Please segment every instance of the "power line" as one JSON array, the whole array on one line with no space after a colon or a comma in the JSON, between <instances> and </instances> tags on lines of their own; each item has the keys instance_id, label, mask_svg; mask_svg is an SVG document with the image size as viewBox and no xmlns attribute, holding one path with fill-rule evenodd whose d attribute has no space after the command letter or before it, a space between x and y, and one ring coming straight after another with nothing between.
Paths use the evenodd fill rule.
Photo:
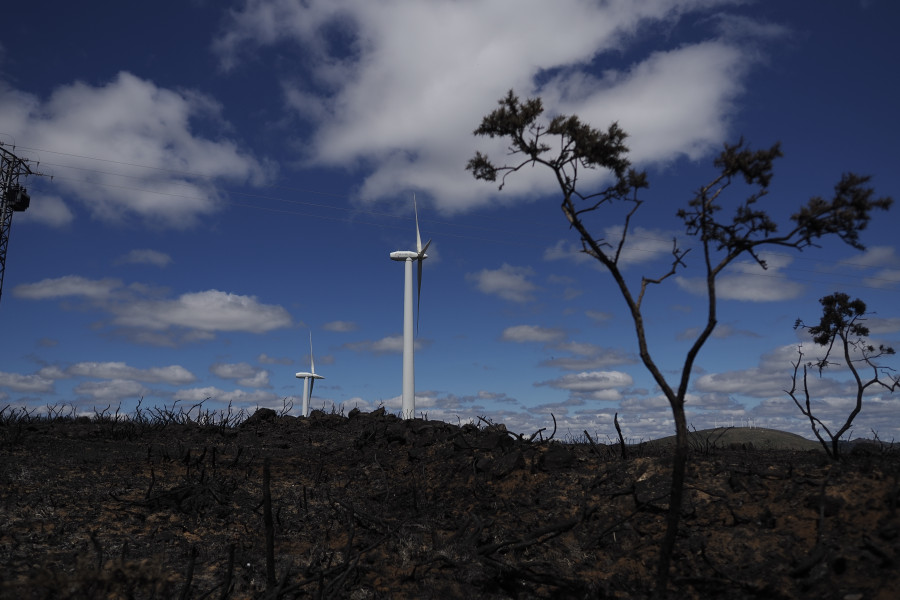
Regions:
<instances>
[{"instance_id":1,"label":"power line","mask_svg":"<svg viewBox=\"0 0 900 600\"><path fill-rule=\"evenodd\" d=\"M158 167L130 162L30 147L18 146L28 150L78 158L98 162L127 166L189 178L208 181L218 191L230 197L234 196L306 207L318 210L331 210L341 212L346 216L332 216L314 212L287 210L243 202L220 199L216 201L227 205L254 210L341 222L351 222L380 227L400 228L401 226L354 219L350 217L362 214L384 219L409 221L412 217L403 217L392 213L285 198L277 196L242 191L214 183L221 178L195 172ZM481 231L493 234L501 233L508 237L502 239L496 235L489 237L478 237L461 233L440 232L441 236L518 246L535 247L533 232L521 233L509 228L510 218L486 217L491 220L501 221L505 227L471 225L424 218L423 223L462 230ZM144 187L135 187L94 180L85 180L56 175L56 179L72 182L77 185L99 186L116 189L194 200L207 200L207 197L160 191ZM138 175L90 168L68 164L43 162L45 165L114 177L144 181L148 179ZM269 184L265 188L306 193L349 200L353 199L350 195L292 186ZM788 257L793 261L807 261L818 263L822 261L800 255L766 250L766 256ZM628 238L661 242L670 244L673 238L630 232ZM849 261L841 261L840 266L872 269L871 265ZM786 279L795 279L782 274L770 273L745 273L750 275ZM631 247L629 251L654 254L658 251ZM816 273L820 271L790 266L791 271ZM863 279L895 283L892 279L870 276ZM545 244L559 243L560 236L547 237ZM856 286L885 291L883 287L867 285L860 283ZM508 236L528 236L528 241L510 240ZM186 187L194 185L190 181L169 183ZM517 219L521 223L537 224L538 221ZM808 282L819 282L812 279L802 279Z\"/></svg>"}]
</instances>

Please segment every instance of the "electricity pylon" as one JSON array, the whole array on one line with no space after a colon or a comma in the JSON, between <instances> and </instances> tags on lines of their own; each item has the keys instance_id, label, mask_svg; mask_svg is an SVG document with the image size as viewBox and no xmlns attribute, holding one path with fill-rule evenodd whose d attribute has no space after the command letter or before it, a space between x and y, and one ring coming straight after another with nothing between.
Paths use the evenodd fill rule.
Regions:
<instances>
[{"instance_id":1,"label":"electricity pylon","mask_svg":"<svg viewBox=\"0 0 900 600\"><path fill-rule=\"evenodd\" d=\"M0 141L0 297L2 297L2 290L11 225L13 212L23 212L30 206L30 197L25 188L20 185L19 180L22 177L35 174L31 169L28 161L17 156L12 152L3 148L4 144Z\"/></svg>"}]
</instances>

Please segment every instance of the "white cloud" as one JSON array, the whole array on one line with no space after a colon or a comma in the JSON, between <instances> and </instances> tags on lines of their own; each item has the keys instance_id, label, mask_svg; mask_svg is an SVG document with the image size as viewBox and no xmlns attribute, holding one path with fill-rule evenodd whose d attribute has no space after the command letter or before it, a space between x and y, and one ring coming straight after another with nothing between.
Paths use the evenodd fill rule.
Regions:
<instances>
[{"instance_id":1,"label":"white cloud","mask_svg":"<svg viewBox=\"0 0 900 600\"><path fill-rule=\"evenodd\" d=\"M854 268L871 268L883 266L892 266L900 263L900 257L896 256L895 249L891 246L873 246L868 248L861 254L855 254L848 258L840 261L835 265L838 267L846 266Z\"/></svg>"},{"instance_id":2,"label":"white cloud","mask_svg":"<svg viewBox=\"0 0 900 600\"><path fill-rule=\"evenodd\" d=\"M27 211L16 217L16 223L26 223L33 222L56 228L60 228L68 225L74 220L74 216L72 212L63 200L59 196L53 195L36 194L32 198L31 204Z\"/></svg>"},{"instance_id":3,"label":"white cloud","mask_svg":"<svg viewBox=\"0 0 900 600\"><path fill-rule=\"evenodd\" d=\"M20 284L13 289L13 294L17 297L34 300L53 299L74 296L98 301L107 299L113 291L121 287L122 281L115 279L107 278L100 280L91 280L77 275L71 275L58 278L48 278L32 284Z\"/></svg>"},{"instance_id":4,"label":"white cloud","mask_svg":"<svg viewBox=\"0 0 900 600\"><path fill-rule=\"evenodd\" d=\"M215 141L196 134L191 122L199 118L207 119L222 132L229 126L220 120L220 107L210 98L196 92L168 90L126 72L121 72L110 81L96 87L80 81L59 87L45 101L0 84L0 130L15 137L25 152L53 159L53 184L67 197L75 196L94 217L111 222L139 220L157 226L183 229L197 224L200 218L219 210L221 203L217 183L221 181L261 183L268 178L267 167L241 150L236 142L217 135ZM66 208L58 200L37 211L45 221L66 222Z\"/></svg>"},{"instance_id":5,"label":"white cloud","mask_svg":"<svg viewBox=\"0 0 900 600\"><path fill-rule=\"evenodd\" d=\"M116 260L116 264L147 264L162 267L166 267L172 260L171 256L165 253L150 249L136 249L129 252L125 255Z\"/></svg>"},{"instance_id":6,"label":"white cloud","mask_svg":"<svg viewBox=\"0 0 900 600\"><path fill-rule=\"evenodd\" d=\"M505 263L497 270L484 269L476 273L466 274L467 279L474 282L478 290L486 294L498 296L506 300L519 303L525 303L534 300L534 293L538 288L528 278L534 275L534 271L529 267L515 267Z\"/></svg>"},{"instance_id":7,"label":"white cloud","mask_svg":"<svg viewBox=\"0 0 900 600\"><path fill-rule=\"evenodd\" d=\"M638 361L636 357L618 350L603 348L590 343L578 342L566 342L554 346L554 350L566 352L576 356L569 356L556 357L540 362L541 366L558 368L569 371L591 371L617 365L634 364Z\"/></svg>"},{"instance_id":8,"label":"white cloud","mask_svg":"<svg viewBox=\"0 0 900 600\"><path fill-rule=\"evenodd\" d=\"M568 260L573 262L582 264L595 263L596 259L585 253L580 245L560 238L553 246L551 246L545 249L543 256L544 260L548 261L563 260Z\"/></svg>"},{"instance_id":9,"label":"white cloud","mask_svg":"<svg viewBox=\"0 0 900 600\"><path fill-rule=\"evenodd\" d=\"M509 327L504 330L501 335L501 340L506 341L519 343L534 342L549 343L565 338L565 331L555 328L548 328L532 325L519 325Z\"/></svg>"},{"instance_id":10,"label":"white cloud","mask_svg":"<svg viewBox=\"0 0 900 600\"><path fill-rule=\"evenodd\" d=\"M355 322L347 321L341 321L339 320L326 323L321 327L326 331L339 332L350 332L358 330L358 326Z\"/></svg>"},{"instance_id":11,"label":"white cloud","mask_svg":"<svg viewBox=\"0 0 900 600\"><path fill-rule=\"evenodd\" d=\"M28 375L24 375L13 373L0 372L0 388L5 388L15 392L32 393L49 393L53 391L53 379L49 378L39 374Z\"/></svg>"},{"instance_id":12,"label":"white cloud","mask_svg":"<svg viewBox=\"0 0 900 600\"><path fill-rule=\"evenodd\" d=\"M762 337L758 333L751 330L739 329L730 324L724 323L718 323L712 333L711 337L718 339L725 339L738 336L757 338ZM702 327L692 327L681 332L675 338L679 340L694 340L701 334Z\"/></svg>"},{"instance_id":13,"label":"white cloud","mask_svg":"<svg viewBox=\"0 0 900 600\"><path fill-rule=\"evenodd\" d=\"M602 323L610 320L613 316L612 314L600 311L590 310L585 311L586 316L592 320L597 323Z\"/></svg>"},{"instance_id":14,"label":"white cloud","mask_svg":"<svg viewBox=\"0 0 900 600\"><path fill-rule=\"evenodd\" d=\"M377 355L388 354L398 354L403 352L403 335L396 335L394 336L389 336L373 341L368 340L344 344L342 347L355 352L363 352L372 353ZM417 338L414 341L414 350L419 351L431 343L430 341Z\"/></svg>"},{"instance_id":15,"label":"white cloud","mask_svg":"<svg viewBox=\"0 0 900 600\"><path fill-rule=\"evenodd\" d=\"M618 266L623 270L635 265L655 261L662 257L671 256L674 233L637 227L631 230L618 258ZM582 264L589 263L601 267L601 263L594 258L584 252L581 245L563 240L559 240L555 245L545 250L544 259L549 261L565 259ZM605 227L603 241L609 245L604 247L606 254L613 258L622 236L623 226Z\"/></svg>"},{"instance_id":16,"label":"white cloud","mask_svg":"<svg viewBox=\"0 0 900 600\"><path fill-rule=\"evenodd\" d=\"M760 253L760 257L767 262L767 269L763 269L755 260L739 261L731 264L717 279L716 289L718 300L735 300L757 302L769 302L789 300L799 297L804 292L804 286L791 280L782 270L794 261L791 257L781 254ZM708 292L705 278L687 278L678 276L675 281L682 289L696 295L704 295Z\"/></svg>"},{"instance_id":17,"label":"white cloud","mask_svg":"<svg viewBox=\"0 0 900 600\"><path fill-rule=\"evenodd\" d=\"M636 161L670 161L683 154L695 159L722 141L727 133L732 102L742 90L744 76L757 51L739 46L752 32L751 21L743 19L740 37L726 36L710 22L708 40L644 53L627 69L595 78L584 75L584 70L615 52L640 46L645 25L673 23L732 3L728 0L676 0L594 3L577 0L521 0L408 2L400 0L315 0L299 3L282 0L247 0L233 15L215 45L225 67L232 68L254 48L293 40L303 54L308 73L281 73L287 102L316 126L308 158L311 163L346 166L364 162L373 168L360 191L364 200L394 196L398 187L429 191L442 211L452 212L480 205L496 194L495 189L462 175L461 169L476 147L504 153L504 143L474 142L470 132L510 87L523 95L542 95L549 113L576 113L600 128L617 119L631 135L630 144ZM551 189L555 182L526 171L511 185L511 191L535 198ZM761 26L757 34L771 35L771 30ZM667 42L657 37L657 48Z\"/></svg>"},{"instance_id":18,"label":"white cloud","mask_svg":"<svg viewBox=\"0 0 900 600\"><path fill-rule=\"evenodd\" d=\"M76 386L73 391L78 395L83 397L86 396L98 401L109 402L117 402L127 398L139 398L147 395L151 392L140 383L132 380L113 379L104 381L91 381L82 383Z\"/></svg>"},{"instance_id":19,"label":"white cloud","mask_svg":"<svg viewBox=\"0 0 900 600\"><path fill-rule=\"evenodd\" d=\"M900 283L900 269L883 269L871 276L863 279L863 283L868 286L878 288L882 288L891 286Z\"/></svg>"},{"instance_id":20,"label":"white cloud","mask_svg":"<svg viewBox=\"0 0 900 600\"><path fill-rule=\"evenodd\" d=\"M866 321L866 325L872 335L879 335L888 333L892 333L900 331L900 317L882 318L869 316Z\"/></svg>"},{"instance_id":21,"label":"white cloud","mask_svg":"<svg viewBox=\"0 0 900 600\"><path fill-rule=\"evenodd\" d=\"M295 362L290 358L283 358L271 357L264 353L262 353L257 357L257 361L263 364L270 364L291 365Z\"/></svg>"},{"instance_id":22,"label":"white cloud","mask_svg":"<svg viewBox=\"0 0 900 600\"><path fill-rule=\"evenodd\" d=\"M705 393L732 394L760 398L786 397L792 381L793 365L798 360L798 344L788 344L777 348L761 356L757 367L718 373L708 373L694 379L692 386L695 391ZM822 391L839 389L843 383L824 377L820 378L814 367L810 369L808 381L811 389ZM824 356L824 348L814 344L804 344L802 348L803 354L803 362L815 361ZM836 364L825 373L837 374L844 370L841 365ZM798 390L802 383L802 365L798 377Z\"/></svg>"},{"instance_id":23,"label":"white cloud","mask_svg":"<svg viewBox=\"0 0 900 600\"><path fill-rule=\"evenodd\" d=\"M261 333L290 326L293 320L282 306L261 304L254 296L245 296L214 290L202 292L187 293L174 300L147 300L117 305L114 309L114 324L125 327L151 330L165 330L173 327L186 328L203 332L234 331Z\"/></svg>"},{"instance_id":24,"label":"white cloud","mask_svg":"<svg viewBox=\"0 0 900 600\"><path fill-rule=\"evenodd\" d=\"M629 374L618 371L590 371L586 372L566 374L556 379L535 383L535 386L545 386L569 391L574 399L588 399L604 401L615 401L621 399L620 388L626 387L633 384L633 379Z\"/></svg>"},{"instance_id":25,"label":"white cloud","mask_svg":"<svg viewBox=\"0 0 900 600\"><path fill-rule=\"evenodd\" d=\"M270 372L264 369L256 368L246 362L229 364L221 363L213 364L209 369L213 374L224 379L231 379L236 380L236 384L244 387L263 388L270 387L269 378Z\"/></svg>"},{"instance_id":26,"label":"white cloud","mask_svg":"<svg viewBox=\"0 0 900 600\"><path fill-rule=\"evenodd\" d=\"M262 304L256 297L211 290L183 294L175 299L159 299L160 292L146 285L135 283L126 287L117 279L92 280L76 275L60 277L31 284L22 284L15 287L12 292L18 297L35 300L73 297L85 299L94 307L112 315L112 325L121 328L120 332L136 342L159 345L175 345L176 339L172 331L178 331L177 341L185 342L212 340L215 333L224 331L262 333L291 326L292 318L282 306Z\"/></svg>"},{"instance_id":27,"label":"white cloud","mask_svg":"<svg viewBox=\"0 0 900 600\"><path fill-rule=\"evenodd\" d=\"M191 383L197 379L190 371L178 365L172 365L164 367L154 367L147 369L141 369L129 366L122 362L80 362L65 369L65 375L69 377L86 377L104 379L132 380L149 383L166 383L174 385L182 385Z\"/></svg>"},{"instance_id":28,"label":"white cloud","mask_svg":"<svg viewBox=\"0 0 900 600\"><path fill-rule=\"evenodd\" d=\"M227 391L211 386L199 388L191 388L177 391L173 396L175 400L196 403L209 400L224 404L251 406L257 405L265 407L273 407L281 404L281 398L270 392L259 390L250 391L238 390Z\"/></svg>"}]
</instances>

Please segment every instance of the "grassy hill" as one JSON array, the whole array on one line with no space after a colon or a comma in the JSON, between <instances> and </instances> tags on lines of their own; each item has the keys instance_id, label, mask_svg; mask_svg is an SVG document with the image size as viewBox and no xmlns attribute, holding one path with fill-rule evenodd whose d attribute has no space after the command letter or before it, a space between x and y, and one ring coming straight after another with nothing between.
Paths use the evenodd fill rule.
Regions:
<instances>
[{"instance_id":1,"label":"grassy hill","mask_svg":"<svg viewBox=\"0 0 900 600\"><path fill-rule=\"evenodd\" d=\"M691 431L689 435L689 442L692 447L702 449L710 447L728 447L733 445L764 450L795 450L799 451L822 450L821 444L793 433L772 429L753 427L721 427L701 430ZM663 448L675 444L675 435L644 443L649 446Z\"/></svg>"}]
</instances>

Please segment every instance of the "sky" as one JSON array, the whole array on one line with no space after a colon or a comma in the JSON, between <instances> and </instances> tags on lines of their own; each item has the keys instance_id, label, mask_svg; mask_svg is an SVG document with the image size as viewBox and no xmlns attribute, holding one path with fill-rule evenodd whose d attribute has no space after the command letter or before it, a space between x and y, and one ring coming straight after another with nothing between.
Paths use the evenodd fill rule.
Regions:
<instances>
[{"instance_id":1,"label":"sky","mask_svg":"<svg viewBox=\"0 0 900 600\"><path fill-rule=\"evenodd\" d=\"M716 175L712 162L724 144L744 139L753 149L783 144L763 206L786 230L789 216L812 196L828 197L845 171L869 175L878 196L900 197L896 100L900 69L899 8L889 0L762 2L731 0L557 0L265 0L78 3L35 0L7 6L0 36L0 141L38 173L22 181L32 198L31 208L13 216L0 308L0 406L42 412L63 406L80 414L154 407L194 407L213 412L266 407L298 414L303 383L293 375L309 368L309 335L319 375L311 406L328 410L400 410L403 270L389 252L415 249L414 196L423 240L432 240L424 266L416 342L416 415L455 423L489 420L526 435L556 425L558 438L615 439L614 415L631 441L673 434L671 409L639 359L631 316L610 275L584 253L561 212L552 172L526 167L503 188L473 178L464 165L477 150L502 160L505 144L472 133L510 88L523 98L541 97L548 114L574 114L601 130L614 121L629 134L630 160L649 175L621 263L631 283L667 272L673 239L693 248L675 212ZM896 211L877 214L861 238L864 252L831 239L801 252L784 247L766 253L767 271L745 256L721 275L718 325L696 360L688 392L687 423L697 429L727 425L772 427L811 437L810 426L787 394L799 346L807 359L820 352L795 321L818 322L821 297L839 291L865 300L872 343L900 346L900 261ZM692 252L676 275L649 289L644 303L650 353L671 382L677 382L688 349L706 320L699 252ZM849 370L838 365L808 377L815 411L828 425L842 424L856 395ZM871 390L853 426L853 436L900 440L900 395ZM590 222L598 237L614 240L623 228L622 214L608 213ZM582 181L599 189L607 174L595 173ZM900 370L900 357L886 357L880 364Z\"/></svg>"}]
</instances>

